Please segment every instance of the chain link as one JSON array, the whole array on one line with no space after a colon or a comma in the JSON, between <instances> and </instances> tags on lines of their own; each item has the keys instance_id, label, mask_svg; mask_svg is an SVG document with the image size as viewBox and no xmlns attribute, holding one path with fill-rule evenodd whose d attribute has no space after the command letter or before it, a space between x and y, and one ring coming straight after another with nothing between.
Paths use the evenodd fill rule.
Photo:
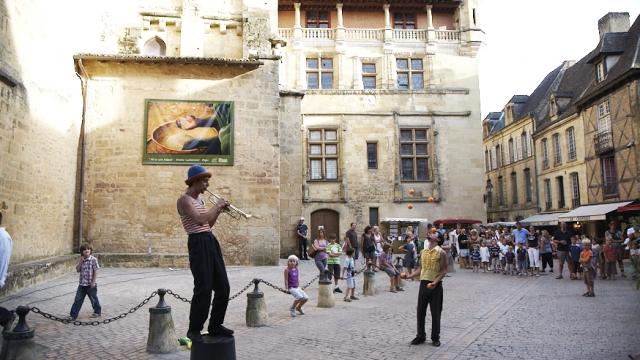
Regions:
<instances>
[{"instance_id":1,"label":"chain link","mask_svg":"<svg viewBox=\"0 0 640 360\"><path fill-rule=\"evenodd\" d=\"M229 301L233 300L246 291L253 285L253 281L250 281L245 287L235 294L229 298Z\"/></svg>"},{"instance_id":2,"label":"chain link","mask_svg":"<svg viewBox=\"0 0 640 360\"><path fill-rule=\"evenodd\" d=\"M157 291L153 291L150 296L145 299L140 303L128 311L114 317L106 319L99 321L98 320L92 321L81 321L68 318L61 318L57 316L43 311L37 307L32 307L31 311L44 317L51 320L60 322L64 324L71 324L77 326L85 326L90 325L95 326L103 324L108 324L114 321L125 318L127 316L135 312L143 306L147 304L151 299L157 295Z\"/></svg>"},{"instance_id":3,"label":"chain link","mask_svg":"<svg viewBox=\"0 0 640 360\"><path fill-rule=\"evenodd\" d=\"M284 293L287 294L289 293L287 289L282 288L267 281L262 279L259 279L261 282L270 287L274 289Z\"/></svg>"},{"instance_id":4,"label":"chain link","mask_svg":"<svg viewBox=\"0 0 640 360\"><path fill-rule=\"evenodd\" d=\"M303 286L302 285L301 290L304 290L314 283L316 281L319 279L319 275L316 275L315 277Z\"/></svg>"},{"instance_id":5,"label":"chain link","mask_svg":"<svg viewBox=\"0 0 640 360\"><path fill-rule=\"evenodd\" d=\"M188 299L183 297L178 294L174 292L170 289L167 289L167 294L171 295L177 299L183 302L191 304L191 300Z\"/></svg>"}]
</instances>

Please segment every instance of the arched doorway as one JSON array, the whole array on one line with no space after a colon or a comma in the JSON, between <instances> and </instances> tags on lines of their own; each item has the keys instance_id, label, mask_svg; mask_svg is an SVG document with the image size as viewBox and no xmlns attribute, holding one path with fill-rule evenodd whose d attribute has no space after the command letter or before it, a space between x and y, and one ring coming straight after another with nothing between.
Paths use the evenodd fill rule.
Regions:
<instances>
[{"instance_id":1,"label":"arched doorway","mask_svg":"<svg viewBox=\"0 0 640 360\"><path fill-rule=\"evenodd\" d=\"M313 240L317 236L317 232L319 225L324 227L327 238L333 233L339 241L341 237L339 229L339 213L333 210L327 209L322 209L316 211L311 214L310 231L310 239Z\"/></svg>"},{"instance_id":2,"label":"arched doorway","mask_svg":"<svg viewBox=\"0 0 640 360\"><path fill-rule=\"evenodd\" d=\"M147 56L165 56L166 52L166 46L163 40L156 36L147 41L144 45L143 54Z\"/></svg>"}]
</instances>

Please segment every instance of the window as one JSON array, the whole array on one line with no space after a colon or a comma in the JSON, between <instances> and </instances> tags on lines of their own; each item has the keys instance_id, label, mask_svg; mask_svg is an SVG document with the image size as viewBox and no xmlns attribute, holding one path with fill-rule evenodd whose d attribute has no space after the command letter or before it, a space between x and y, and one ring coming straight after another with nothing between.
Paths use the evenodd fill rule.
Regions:
<instances>
[{"instance_id":1,"label":"window","mask_svg":"<svg viewBox=\"0 0 640 360\"><path fill-rule=\"evenodd\" d=\"M500 176L498 178L498 204L500 205L504 205L504 183L503 178L504 177Z\"/></svg>"},{"instance_id":2,"label":"window","mask_svg":"<svg viewBox=\"0 0 640 360\"><path fill-rule=\"evenodd\" d=\"M572 188L572 208L576 208L580 206L580 197L579 182L578 173L575 172L570 174L571 178Z\"/></svg>"},{"instance_id":3,"label":"window","mask_svg":"<svg viewBox=\"0 0 640 360\"><path fill-rule=\"evenodd\" d=\"M495 169L495 148L491 148L490 152L489 153L489 159L490 167L491 169Z\"/></svg>"},{"instance_id":4,"label":"window","mask_svg":"<svg viewBox=\"0 0 640 360\"><path fill-rule=\"evenodd\" d=\"M394 13L394 29L416 29L416 13Z\"/></svg>"},{"instance_id":5,"label":"window","mask_svg":"<svg viewBox=\"0 0 640 360\"><path fill-rule=\"evenodd\" d=\"M331 89L333 86L333 60L330 58L306 58L307 76L307 89Z\"/></svg>"},{"instance_id":6,"label":"window","mask_svg":"<svg viewBox=\"0 0 640 360\"><path fill-rule=\"evenodd\" d=\"M338 142L336 129L311 129L309 132L309 146L308 155L309 153L310 180L338 180Z\"/></svg>"},{"instance_id":7,"label":"window","mask_svg":"<svg viewBox=\"0 0 640 360\"><path fill-rule=\"evenodd\" d=\"M401 58L396 60L398 89L403 90L416 89L420 89L424 88L424 76L423 63L422 59Z\"/></svg>"},{"instance_id":8,"label":"window","mask_svg":"<svg viewBox=\"0 0 640 360\"><path fill-rule=\"evenodd\" d=\"M369 210L369 225L373 226L375 225L379 225L379 208L377 207L370 207Z\"/></svg>"},{"instance_id":9,"label":"window","mask_svg":"<svg viewBox=\"0 0 640 360\"><path fill-rule=\"evenodd\" d=\"M551 180L550 179L546 179L544 180L545 188L545 210L550 210L552 206Z\"/></svg>"},{"instance_id":10,"label":"window","mask_svg":"<svg viewBox=\"0 0 640 360\"><path fill-rule=\"evenodd\" d=\"M362 78L364 89L376 89L376 67L374 63L362 63Z\"/></svg>"},{"instance_id":11,"label":"window","mask_svg":"<svg viewBox=\"0 0 640 360\"><path fill-rule=\"evenodd\" d=\"M576 151L575 135L575 131L573 127L571 127L566 131L566 135L568 147L568 159L571 160L575 160L577 156Z\"/></svg>"},{"instance_id":12,"label":"window","mask_svg":"<svg viewBox=\"0 0 640 360\"><path fill-rule=\"evenodd\" d=\"M530 169L524 169L524 174L525 192L525 196L526 202L531 202L532 200L531 176Z\"/></svg>"},{"instance_id":13,"label":"window","mask_svg":"<svg viewBox=\"0 0 640 360\"><path fill-rule=\"evenodd\" d=\"M558 208L561 209L565 207L564 183L562 175L561 176L556 177L556 178L558 194Z\"/></svg>"},{"instance_id":14,"label":"window","mask_svg":"<svg viewBox=\"0 0 640 360\"><path fill-rule=\"evenodd\" d=\"M549 109L549 113L550 117L552 117L558 115L558 112L557 101L555 97L551 97L549 104L550 105Z\"/></svg>"},{"instance_id":15,"label":"window","mask_svg":"<svg viewBox=\"0 0 640 360\"><path fill-rule=\"evenodd\" d=\"M560 145L559 134L558 135L557 133L552 135L554 150L554 165L557 165L561 163L561 149Z\"/></svg>"},{"instance_id":16,"label":"window","mask_svg":"<svg viewBox=\"0 0 640 360\"><path fill-rule=\"evenodd\" d=\"M496 159L497 167L499 167L503 166L502 155L501 146L499 145L497 145L495 149L496 149Z\"/></svg>"},{"instance_id":17,"label":"window","mask_svg":"<svg viewBox=\"0 0 640 360\"><path fill-rule=\"evenodd\" d=\"M404 181L426 181L430 179L429 154L428 129L423 128L421 129L400 129L400 146L401 168L401 179Z\"/></svg>"},{"instance_id":18,"label":"window","mask_svg":"<svg viewBox=\"0 0 640 360\"><path fill-rule=\"evenodd\" d=\"M368 168L371 169L377 169L377 142L367 142L367 158Z\"/></svg>"},{"instance_id":19,"label":"window","mask_svg":"<svg viewBox=\"0 0 640 360\"><path fill-rule=\"evenodd\" d=\"M514 204L518 204L518 195L517 180L517 176L515 172L512 172L511 175L511 185L512 199L512 203Z\"/></svg>"},{"instance_id":20,"label":"window","mask_svg":"<svg viewBox=\"0 0 640 360\"><path fill-rule=\"evenodd\" d=\"M509 139L508 142L509 161L511 163L515 162L515 158L514 145L513 139Z\"/></svg>"},{"instance_id":21,"label":"window","mask_svg":"<svg viewBox=\"0 0 640 360\"><path fill-rule=\"evenodd\" d=\"M548 148L547 139L545 138L546 139L542 139L541 143L543 159L542 157L542 164L543 168L547 168L549 167Z\"/></svg>"},{"instance_id":22,"label":"window","mask_svg":"<svg viewBox=\"0 0 640 360\"><path fill-rule=\"evenodd\" d=\"M612 154L611 156L602 157L601 160L602 175L603 185L603 192L604 196L614 196L618 194L618 189L616 169L615 162L615 158Z\"/></svg>"},{"instance_id":23,"label":"window","mask_svg":"<svg viewBox=\"0 0 640 360\"><path fill-rule=\"evenodd\" d=\"M606 73L606 65L604 59L603 60L597 63L596 66L596 81L599 82L603 81L605 79Z\"/></svg>"},{"instance_id":24,"label":"window","mask_svg":"<svg viewBox=\"0 0 640 360\"><path fill-rule=\"evenodd\" d=\"M163 40L156 36L147 41L144 45L143 51L143 55L148 56L166 56L166 46Z\"/></svg>"},{"instance_id":25,"label":"window","mask_svg":"<svg viewBox=\"0 0 640 360\"><path fill-rule=\"evenodd\" d=\"M489 151L487 150L485 150L485 171L487 172L491 170L490 168L490 164Z\"/></svg>"},{"instance_id":26,"label":"window","mask_svg":"<svg viewBox=\"0 0 640 360\"><path fill-rule=\"evenodd\" d=\"M528 147L527 145L528 143L526 131L521 134L521 145L522 159L527 158L528 156Z\"/></svg>"},{"instance_id":27,"label":"window","mask_svg":"<svg viewBox=\"0 0 640 360\"><path fill-rule=\"evenodd\" d=\"M311 10L306 12L306 28L330 28L329 15L329 11L323 11Z\"/></svg>"},{"instance_id":28,"label":"window","mask_svg":"<svg viewBox=\"0 0 640 360\"><path fill-rule=\"evenodd\" d=\"M608 100L601 103L597 105L597 133L607 133L611 132L611 124L610 109L609 102Z\"/></svg>"}]
</instances>

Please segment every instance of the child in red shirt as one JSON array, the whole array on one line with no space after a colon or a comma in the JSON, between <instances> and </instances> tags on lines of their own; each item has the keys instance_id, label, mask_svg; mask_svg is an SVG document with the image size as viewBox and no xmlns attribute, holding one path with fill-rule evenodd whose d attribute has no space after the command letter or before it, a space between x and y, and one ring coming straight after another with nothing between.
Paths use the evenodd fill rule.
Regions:
<instances>
[{"instance_id":1,"label":"child in red shirt","mask_svg":"<svg viewBox=\"0 0 640 360\"><path fill-rule=\"evenodd\" d=\"M595 276L595 270L592 265L592 259L593 255L591 249L591 244L590 240L586 238L582 240L583 250L581 251L579 261L582 266L583 270L583 274L584 282L587 288L587 292L582 295L588 297L594 297L594 284L593 280Z\"/></svg>"},{"instance_id":2,"label":"child in red shirt","mask_svg":"<svg viewBox=\"0 0 640 360\"><path fill-rule=\"evenodd\" d=\"M609 238L603 247L603 251L605 262L606 276L614 280L616 279L616 267L617 255L616 250L613 246L612 240L613 239Z\"/></svg>"}]
</instances>

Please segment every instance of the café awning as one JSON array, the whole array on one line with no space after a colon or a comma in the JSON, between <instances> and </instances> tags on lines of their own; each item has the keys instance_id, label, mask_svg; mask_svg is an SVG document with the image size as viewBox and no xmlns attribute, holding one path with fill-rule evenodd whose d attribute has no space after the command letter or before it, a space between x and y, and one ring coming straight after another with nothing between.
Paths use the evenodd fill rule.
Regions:
<instances>
[{"instance_id":1,"label":"caf\u00e9 awning","mask_svg":"<svg viewBox=\"0 0 640 360\"><path fill-rule=\"evenodd\" d=\"M429 219L423 218L404 218L388 217L382 219L381 222L387 222L385 223L394 222L400 222L419 223L427 223Z\"/></svg>"},{"instance_id":2,"label":"caf\u00e9 awning","mask_svg":"<svg viewBox=\"0 0 640 360\"><path fill-rule=\"evenodd\" d=\"M620 207L626 206L632 202L630 200L625 202L608 203L602 204L581 206L559 217L559 221L563 222L570 221L587 221L606 220L606 215L611 212L616 211Z\"/></svg>"},{"instance_id":3,"label":"caf\u00e9 awning","mask_svg":"<svg viewBox=\"0 0 640 360\"><path fill-rule=\"evenodd\" d=\"M558 220L560 216L567 214L566 212L558 212L556 213L546 213L536 214L526 218L520 221L523 225L532 226L553 226L558 225Z\"/></svg>"},{"instance_id":4,"label":"caf\u00e9 awning","mask_svg":"<svg viewBox=\"0 0 640 360\"><path fill-rule=\"evenodd\" d=\"M618 214L619 213L634 212L640 212L640 204L627 204L629 205L622 206L617 209Z\"/></svg>"}]
</instances>

